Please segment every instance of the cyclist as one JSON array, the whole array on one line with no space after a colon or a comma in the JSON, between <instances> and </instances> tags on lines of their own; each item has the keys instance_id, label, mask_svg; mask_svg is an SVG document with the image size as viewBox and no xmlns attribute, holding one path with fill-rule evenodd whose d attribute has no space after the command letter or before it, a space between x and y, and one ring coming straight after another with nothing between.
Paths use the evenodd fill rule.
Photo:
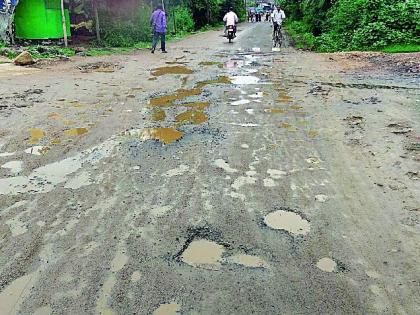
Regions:
<instances>
[{"instance_id":1,"label":"cyclist","mask_svg":"<svg viewBox=\"0 0 420 315\"><path fill-rule=\"evenodd\" d=\"M277 31L280 31L283 20L287 17L286 16L284 12L281 8L280 6L276 7L275 6L273 13L272 12L273 31L273 38L275 38L275 35Z\"/></svg>"}]
</instances>

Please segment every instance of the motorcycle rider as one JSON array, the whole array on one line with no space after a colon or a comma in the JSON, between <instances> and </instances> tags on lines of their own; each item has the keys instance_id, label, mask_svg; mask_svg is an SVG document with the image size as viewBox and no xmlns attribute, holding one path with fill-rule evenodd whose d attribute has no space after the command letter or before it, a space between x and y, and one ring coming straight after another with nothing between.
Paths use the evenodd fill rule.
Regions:
<instances>
[{"instance_id":1,"label":"motorcycle rider","mask_svg":"<svg viewBox=\"0 0 420 315\"><path fill-rule=\"evenodd\" d=\"M235 12L234 13L232 6L231 8L230 6L229 11L224 17L223 20L225 23L225 35L227 35L227 31L230 26L233 26L234 30L235 38L236 36L236 25L239 21L238 17Z\"/></svg>"},{"instance_id":2,"label":"motorcycle rider","mask_svg":"<svg viewBox=\"0 0 420 315\"><path fill-rule=\"evenodd\" d=\"M286 16L284 12L281 8L280 6L276 7L275 6L273 13L272 13L273 31L273 39L275 35L277 30L280 28L281 28L283 20L286 19Z\"/></svg>"}]
</instances>

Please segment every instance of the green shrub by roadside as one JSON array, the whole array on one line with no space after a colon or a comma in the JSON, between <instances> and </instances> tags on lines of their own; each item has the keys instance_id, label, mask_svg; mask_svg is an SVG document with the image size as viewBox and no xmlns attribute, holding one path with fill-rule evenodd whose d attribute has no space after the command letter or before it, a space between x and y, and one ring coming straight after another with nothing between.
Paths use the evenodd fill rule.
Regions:
<instances>
[{"instance_id":1,"label":"green shrub by roadside","mask_svg":"<svg viewBox=\"0 0 420 315\"><path fill-rule=\"evenodd\" d=\"M414 0L302 0L292 1L280 0L287 14L293 22L288 21L287 25L291 36L300 47L311 48L318 51L325 52L344 50L379 50L391 45L413 45L420 44L420 0ZM315 35L312 38L308 33Z\"/></svg>"}]
</instances>

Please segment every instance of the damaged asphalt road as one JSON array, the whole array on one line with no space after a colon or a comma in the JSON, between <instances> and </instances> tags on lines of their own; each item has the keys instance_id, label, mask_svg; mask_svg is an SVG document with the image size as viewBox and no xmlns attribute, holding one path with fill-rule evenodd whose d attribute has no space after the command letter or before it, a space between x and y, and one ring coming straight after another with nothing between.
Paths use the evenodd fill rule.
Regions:
<instances>
[{"instance_id":1,"label":"damaged asphalt road","mask_svg":"<svg viewBox=\"0 0 420 315\"><path fill-rule=\"evenodd\" d=\"M316 54L287 47L278 52L271 51L269 24L243 25L234 44L230 45L215 30L172 43L170 54L162 55L143 51L130 55L90 58L80 58L38 69L24 68L10 72L7 78L0 68L0 308L2 314L419 314L420 200L419 164L420 124L418 76L365 67L368 60L346 58L345 54Z\"/></svg>"}]
</instances>

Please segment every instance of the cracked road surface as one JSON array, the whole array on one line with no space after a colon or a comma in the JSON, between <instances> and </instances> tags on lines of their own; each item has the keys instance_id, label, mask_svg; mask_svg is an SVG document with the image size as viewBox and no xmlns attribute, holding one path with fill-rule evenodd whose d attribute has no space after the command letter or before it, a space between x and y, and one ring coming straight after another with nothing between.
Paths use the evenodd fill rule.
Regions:
<instances>
[{"instance_id":1,"label":"cracked road surface","mask_svg":"<svg viewBox=\"0 0 420 315\"><path fill-rule=\"evenodd\" d=\"M419 236L420 186L419 181L420 141L419 78L382 69L350 54L317 54L286 48L272 52L269 24L243 25L234 44L229 45L219 32L208 32L171 43L170 55L140 51L131 55L90 58L77 57L68 62L0 72L0 314L419 314L420 240Z\"/></svg>"}]
</instances>

